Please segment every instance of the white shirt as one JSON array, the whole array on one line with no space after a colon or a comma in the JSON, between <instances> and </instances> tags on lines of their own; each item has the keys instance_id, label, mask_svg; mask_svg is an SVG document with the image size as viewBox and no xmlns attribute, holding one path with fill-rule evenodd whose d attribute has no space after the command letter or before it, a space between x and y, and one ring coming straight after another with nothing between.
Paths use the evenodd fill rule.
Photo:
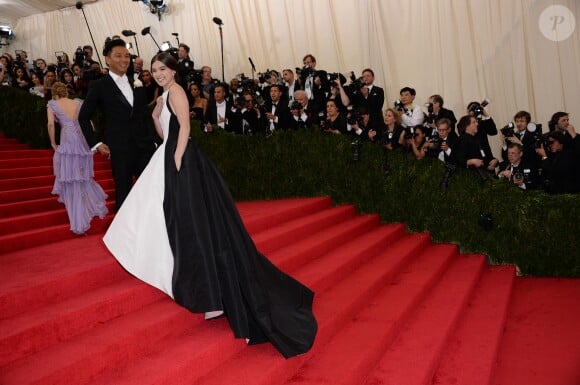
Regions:
<instances>
[{"instance_id":1,"label":"white shirt","mask_svg":"<svg viewBox=\"0 0 580 385\"><path fill-rule=\"evenodd\" d=\"M133 106L134 99L133 96L133 91L129 83L128 79L126 75L120 76L112 72L109 72L109 74L123 94L131 106Z\"/></svg>"},{"instance_id":2,"label":"white shirt","mask_svg":"<svg viewBox=\"0 0 580 385\"><path fill-rule=\"evenodd\" d=\"M408 113L403 113L401 117L401 125L404 127L412 127L423 124L424 118L424 114L420 107L413 105L411 109L408 109Z\"/></svg>"},{"instance_id":3,"label":"white shirt","mask_svg":"<svg viewBox=\"0 0 580 385\"><path fill-rule=\"evenodd\" d=\"M217 118L218 126L222 128L225 128L225 122L219 122L220 117L221 117L225 118L226 114L226 102L225 100L221 103L216 102Z\"/></svg>"}]
</instances>

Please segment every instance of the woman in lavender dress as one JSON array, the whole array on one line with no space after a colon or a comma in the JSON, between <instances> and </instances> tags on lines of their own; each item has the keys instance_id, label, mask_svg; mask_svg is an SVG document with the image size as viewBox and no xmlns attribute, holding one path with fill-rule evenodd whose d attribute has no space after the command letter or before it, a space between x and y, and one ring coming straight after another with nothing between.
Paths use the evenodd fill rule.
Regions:
<instances>
[{"instance_id":1,"label":"woman in lavender dress","mask_svg":"<svg viewBox=\"0 0 580 385\"><path fill-rule=\"evenodd\" d=\"M51 145L55 152L53 160L55 179L52 194L59 195L58 201L65 204L69 219L72 233L83 234L90 228L90 221L96 216L103 218L108 212L105 202L107 196L101 187L94 181L93 154L89 149L78 122L78 117L81 101L68 99L67 86L57 81L52 87L53 100L49 101L47 106L48 122L48 131ZM59 123L61 129L59 146L55 143L55 122Z\"/></svg>"}]
</instances>

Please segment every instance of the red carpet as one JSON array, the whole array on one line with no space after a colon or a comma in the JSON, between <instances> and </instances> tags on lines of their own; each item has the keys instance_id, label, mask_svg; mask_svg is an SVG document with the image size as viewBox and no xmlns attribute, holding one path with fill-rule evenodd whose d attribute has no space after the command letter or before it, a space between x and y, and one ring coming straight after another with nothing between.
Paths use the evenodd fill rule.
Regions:
<instances>
[{"instance_id":1,"label":"red carpet","mask_svg":"<svg viewBox=\"0 0 580 385\"><path fill-rule=\"evenodd\" d=\"M314 310L319 323L319 333L311 353L285 360L269 345L248 346L241 340L234 339L225 319L206 321L176 305L162 293L138 281L123 270L105 248L100 238L111 218L94 220L88 236L74 236L69 230L66 212L50 193L53 180L51 173L52 151L27 149L13 140L0 139L0 385L35 384L264 384L373 384L452 384L525 385L531 384L574 385L580 383L580 281L515 277L514 267L487 266L482 255L460 255L455 245L433 245L428 234L408 234L403 224L381 224L377 215L359 215L352 206L333 206L329 197L238 203L239 210L257 246L278 266L316 291ZM107 159L95 156L96 178L112 198L113 185Z\"/></svg>"}]
</instances>

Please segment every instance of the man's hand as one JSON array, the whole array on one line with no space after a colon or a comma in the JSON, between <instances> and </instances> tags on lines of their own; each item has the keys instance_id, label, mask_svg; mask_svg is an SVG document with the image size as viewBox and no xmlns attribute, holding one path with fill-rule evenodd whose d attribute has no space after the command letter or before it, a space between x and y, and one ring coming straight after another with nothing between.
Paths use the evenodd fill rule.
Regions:
<instances>
[{"instance_id":1,"label":"man's hand","mask_svg":"<svg viewBox=\"0 0 580 385\"><path fill-rule=\"evenodd\" d=\"M97 148L97 150L100 154L108 156L110 155L110 150L109 148L106 144L102 143Z\"/></svg>"}]
</instances>

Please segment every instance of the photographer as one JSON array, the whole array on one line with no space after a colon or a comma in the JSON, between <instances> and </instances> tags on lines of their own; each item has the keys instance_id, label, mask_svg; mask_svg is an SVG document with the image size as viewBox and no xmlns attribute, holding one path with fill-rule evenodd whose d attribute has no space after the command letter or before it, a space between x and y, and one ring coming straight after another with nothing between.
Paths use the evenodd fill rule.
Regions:
<instances>
[{"instance_id":1,"label":"photographer","mask_svg":"<svg viewBox=\"0 0 580 385\"><path fill-rule=\"evenodd\" d=\"M400 112L401 116L402 126L406 128L416 127L414 126L422 125L424 121L424 114L420 107L414 105L414 100L416 96L416 92L415 89L409 87L405 87L400 90L400 100L395 102L395 108Z\"/></svg>"},{"instance_id":2,"label":"photographer","mask_svg":"<svg viewBox=\"0 0 580 385\"><path fill-rule=\"evenodd\" d=\"M514 115L514 125L508 124L500 130L504 138L504 143L502 147L502 158L504 161L508 160L508 150L509 144L518 144L522 146L523 152L523 159L526 163L535 168L538 168L540 163L540 157L536 154L535 149L536 137L534 133L528 131L528 125L531 121L531 115L526 111L520 111Z\"/></svg>"},{"instance_id":3,"label":"photographer","mask_svg":"<svg viewBox=\"0 0 580 385\"><path fill-rule=\"evenodd\" d=\"M313 123L311 119L305 111L302 105L299 101L295 100L290 104L290 110L292 117L289 128L295 130L307 128L311 128Z\"/></svg>"},{"instance_id":4,"label":"photographer","mask_svg":"<svg viewBox=\"0 0 580 385\"><path fill-rule=\"evenodd\" d=\"M328 100L326 103L326 119L320 122L320 128L325 132L326 132L338 135L345 134L347 133L347 121L344 115L340 113L337 104L335 100Z\"/></svg>"},{"instance_id":5,"label":"photographer","mask_svg":"<svg viewBox=\"0 0 580 385\"><path fill-rule=\"evenodd\" d=\"M374 122L383 122L382 114L382 110L384 103L384 90L380 87L374 85L374 73L372 69L368 68L362 71L361 81L361 85L359 89L354 91L350 99L355 108L364 109L369 112L371 121Z\"/></svg>"},{"instance_id":6,"label":"photographer","mask_svg":"<svg viewBox=\"0 0 580 385\"><path fill-rule=\"evenodd\" d=\"M241 111L240 109L241 118L240 121L240 126L236 131L236 133L247 135L252 135L260 133L266 133L264 117L266 117L264 113L256 103L255 96L251 91L247 90L243 94L239 99Z\"/></svg>"},{"instance_id":7,"label":"photographer","mask_svg":"<svg viewBox=\"0 0 580 385\"><path fill-rule=\"evenodd\" d=\"M300 103L302 107L302 112L307 115L309 121L313 124L318 123L317 119L319 114L319 112L314 105L310 103L307 94L304 90L299 90L294 92L294 101Z\"/></svg>"},{"instance_id":8,"label":"photographer","mask_svg":"<svg viewBox=\"0 0 580 385\"><path fill-rule=\"evenodd\" d=\"M384 119L384 126L382 126L382 131L375 129L368 130L368 138L373 142L377 142L384 146L388 150L393 150L404 145L405 141L404 136L404 129L401 125L400 115L399 115L398 111L393 108L389 108L385 110Z\"/></svg>"},{"instance_id":9,"label":"photographer","mask_svg":"<svg viewBox=\"0 0 580 385\"><path fill-rule=\"evenodd\" d=\"M194 70L194 64L189 55L190 51L190 47L184 43L180 43L178 47L178 74L180 79L179 84L185 89L187 89L187 85L190 73Z\"/></svg>"},{"instance_id":10,"label":"photographer","mask_svg":"<svg viewBox=\"0 0 580 385\"><path fill-rule=\"evenodd\" d=\"M498 163L495 158L487 156L476 136L478 131L478 121L473 115L465 115L459 121L457 127L461 134L457 145L456 158L458 166L463 167L472 168L476 170L482 179L487 179L487 171L494 171Z\"/></svg>"},{"instance_id":11,"label":"photographer","mask_svg":"<svg viewBox=\"0 0 580 385\"><path fill-rule=\"evenodd\" d=\"M364 107L360 107L349 114L347 114L347 132L351 134L353 137L363 139L370 139L370 131L377 132L384 132L384 122L375 122L371 120L370 116L370 112Z\"/></svg>"},{"instance_id":12,"label":"photographer","mask_svg":"<svg viewBox=\"0 0 580 385\"><path fill-rule=\"evenodd\" d=\"M455 132L455 128L457 121L456 117L452 111L443 107L444 101L441 95L433 95L429 98L428 109L428 114L424 122L431 128L431 132L429 133L429 137L436 133L437 129L437 123L439 120L444 118L448 120L450 124L449 127L452 132Z\"/></svg>"},{"instance_id":13,"label":"photographer","mask_svg":"<svg viewBox=\"0 0 580 385\"><path fill-rule=\"evenodd\" d=\"M427 149L427 155L430 157L436 158L444 162L453 164L456 163L454 151L458 143L459 139L452 127L452 122L446 118L442 118L437 121L436 126L437 130L435 135L432 135L428 142Z\"/></svg>"},{"instance_id":14,"label":"photographer","mask_svg":"<svg viewBox=\"0 0 580 385\"><path fill-rule=\"evenodd\" d=\"M541 165L544 189L551 194L576 193L580 191L580 153L578 150L578 141L580 137L576 135L573 137L564 133L560 130L555 130L547 135L547 149L542 145L536 149L536 153L542 158Z\"/></svg>"},{"instance_id":15,"label":"photographer","mask_svg":"<svg viewBox=\"0 0 580 385\"><path fill-rule=\"evenodd\" d=\"M413 138L406 138L406 147L412 151L415 157L419 160L425 158L428 143L426 139L426 135L425 131L426 129L423 125L419 125L414 127L413 134Z\"/></svg>"},{"instance_id":16,"label":"photographer","mask_svg":"<svg viewBox=\"0 0 580 385\"><path fill-rule=\"evenodd\" d=\"M493 154L489 143L488 136L494 136L498 134L498 131L495 123L492 117L488 113L485 107L490 101L485 100L481 103L477 102L470 102L467 108L468 114L476 118L478 125L476 135L476 137L481 147L485 154L484 157L487 159L494 159L496 165L500 162L492 156ZM463 135L458 125L458 129L460 136Z\"/></svg>"},{"instance_id":17,"label":"photographer","mask_svg":"<svg viewBox=\"0 0 580 385\"><path fill-rule=\"evenodd\" d=\"M48 68L45 60L41 58L35 60L35 65L36 69L35 72L43 79L45 75Z\"/></svg>"},{"instance_id":18,"label":"photographer","mask_svg":"<svg viewBox=\"0 0 580 385\"><path fill-rule=\"evenodd\" d=\"M316 65L317 65L315 57L311 54L306 54L303 59L303 67L300 73L300 80L304 88L311 103L315 105L317 110L325 110L327 95L330 91L330 86L326 71L316 69Z\"/></svg>"},{"instance_id":19,"label":"photographer","mask_svg":"<svg viewBox=\"0 0 580 385\"><path fill-rule=\"evenodd\" d=\"M295 91L301 90L302 86L299 79L295 78L294 72L290 69L284 69L282 73L282 77L284 81L284 84L286 88L286 93L284 96L289 102L289 107L294 100L294 95Z\"/></svg>"},{"instance_id":20,"label":"photographer","mask_svg":"<svg viewBox=\"0 0 580 385\"><path fill-rule=\"evenodd\" d=\"M528 190L536 187L538 182L538 172L536 167L528 163L523 157L525 151L520 143L511 143L508 145L507 154L508 160L503 162L499 166L498 177L506 180L524 190Z\"/></svg>"}]
</instances>

